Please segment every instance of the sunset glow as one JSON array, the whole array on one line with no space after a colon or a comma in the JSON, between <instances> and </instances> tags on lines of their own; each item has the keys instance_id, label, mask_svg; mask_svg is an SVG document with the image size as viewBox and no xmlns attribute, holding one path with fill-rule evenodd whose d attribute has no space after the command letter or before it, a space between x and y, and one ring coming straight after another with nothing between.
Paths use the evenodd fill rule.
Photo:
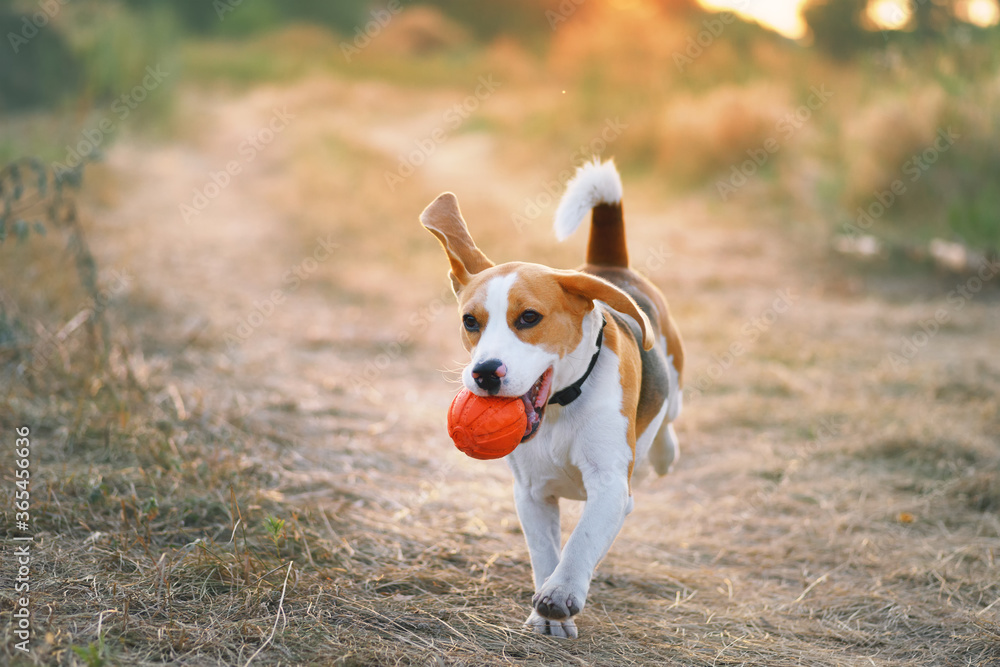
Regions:
<instances>
[{"instance_id":1,"label":"sunset glow","mask_svg":"<svg viewBox=\"0 0 1000 667\"><path fill-rule=\"evenodd\" d=\"M878 28L888 30L901 30L909 23L912 13L909 3L905 0L875 0L870 2L867 11L869 17Z\"/></svg>"},{"instance_id":2,"label":"sunset glow","mask_svg":"<svg viewBox=\"0 0 1000 667\"><path fill-rule=\"evenodd\" d=\"M717 11L733 11L742 16L755 21L787 37L795 39L803 37L806 32L806 25L801 16L801 10L807 0L699 0L700 4L707 9Z\"/></svg>"},{"instance_id":3,"label":"sunset glow","mask_svg":"<svg viewBox=\"0 0 1000 667\"><path fill-rule=\"evenodd\" d=\"M956 8L956 12L961 19L980 27L987 27L997 25L1000 20L1000 7L995 0L967 0L963 2L959 2Z\"/></svg>"}]
</instances>

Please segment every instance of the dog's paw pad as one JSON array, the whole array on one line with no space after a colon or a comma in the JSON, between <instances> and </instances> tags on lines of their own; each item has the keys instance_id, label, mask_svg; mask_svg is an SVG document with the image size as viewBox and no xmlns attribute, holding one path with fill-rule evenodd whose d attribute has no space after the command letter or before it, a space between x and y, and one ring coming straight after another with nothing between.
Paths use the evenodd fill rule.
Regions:
<instances>
[{"instance_id":1,"label":"dog's paw pad","mask_svg":"<svg viewBox=\"0 0 1000 667\"><path fill-rule=\"evenodd\" d=\"M560 588L556 588L550 592L540 592L534 596L532 603L536 611L541 617L551 620L560 620L567 619L579 613L583 606L577 599L575 595Z\"/></svg>"},{"instance_id":2,"label":"dog's paw pad","mask_svg":"<svg viewBox=\"0 0 1000 667\"><path fill-rule=\"evenodd\" d=\"M554 620L542 617L535 611L533 611L525 623L530 630L538 634L570 639L574 639L578 638L578 631L572 618L568 618L563 620Z\"/></svg>"}]
</instances>

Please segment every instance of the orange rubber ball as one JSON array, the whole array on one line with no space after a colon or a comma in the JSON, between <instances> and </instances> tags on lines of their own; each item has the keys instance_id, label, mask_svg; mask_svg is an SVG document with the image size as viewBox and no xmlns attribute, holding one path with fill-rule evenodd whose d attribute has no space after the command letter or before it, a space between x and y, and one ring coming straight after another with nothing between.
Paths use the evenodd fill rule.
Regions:
<instances>
[{"instance_id":1,"label":"orange rubber ball","mask_svg":"<svg viewBox=\"0 0 1000 667\"><path fill-rule=\"evenodd\" d=\"M496 459L510 454L523 439L528 422L523 401L520 397L480 397L463 388L453 400L448 413L448 432L458 449L473 458L483 460Z\"/></svg>"}]
</instances>

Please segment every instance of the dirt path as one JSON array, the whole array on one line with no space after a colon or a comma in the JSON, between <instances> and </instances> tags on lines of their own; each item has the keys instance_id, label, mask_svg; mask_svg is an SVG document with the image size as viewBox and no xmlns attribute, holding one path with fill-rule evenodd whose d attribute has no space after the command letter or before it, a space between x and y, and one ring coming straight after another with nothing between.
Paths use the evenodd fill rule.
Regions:
<instances>
[{"instance_id":1,"label":"dirt path","mask_svg":"<svg viewBox=\"0 0 1000 667\"><path fill-rule=\"evenodd\" d=\"M998 531L996 475L1000 429L996 289L949 301L948 292L967 278L918 279L900 289L882 278L841 277L807 235L773 221L768 210L734 221L737 206L723 209L696 198L665 203L653 188L626 185L633 260L664 287L689 346L688 401L679 429L683 457L675 474L640 484L635 512L598 575L581 633L596 637L615 634L724 655L745 650L772 651L778 665L809 653L817 664L929 664L951 650L955 631L973 643L977 621L996 621ZM539 190L540 175L511 168L493 137L476 131L455 132L394 192L383 177L406 151L438 126L448 93L404 94L381 85L314 80L233 99L188 94L181 109L196 125L186 140L164 147L117 146L108 159L121 184L122 198L97 222L103 263L135 276L128 298L150 346L150 362L170 364L186 412L208 422L238 413L289 445L270 466L283 502L344 509L345 488L374 499L387 524L422 535L428 544L457 537L520 576L513 613L526 617L529 569L516 524L505 465L467 460L450 447L441 423L455 386L445 380L462 361L439 249L415 222L420 208L441 190L457 191L481 245L501 260L523 258L575 265L583 238L560 249L548 238L548 214L522 234L514 232L508 215ZM181 210L234 160L241 170L187 222ZM949 317L927 341L914 336L939 309ZM885 364L891 351L906 357L905 340L923 341L904 365ZM266 142L264 129L283 113L290 120ZM250 160L242 147L253 135L263 144ZM145 319L140 304L158 313ZM925 638L916 645L907 627Z\"/></svg>"},{"instance_id":2,"label":"dirt path","mask_svg":"<svg viewBox=\"0 0 1000 667\"><path fill-rule=\"evenodd\" d=\"M126 193L98 223L110 242L102 243L103 261L134 278L129 299L157 311L141 328L152 347L162 349L149 362L171 365L187 413L209 422L243 419L283 442L295 442L286 459L268 461L289 501L302 498L336 508L345 487L355 486L397 508L413 508L444 493L459 495L485 483L490 491L475 504L484 510L508 502L507 470L502 463L482 465L455 455L442 427L443 416L454 390L439 372L453 352L453 300L440 271L409 281L399 274L384 278L385 267L371 267L367 274L384 284L368 284L366 270L335 220L310 229L301 191L310 185L294 183L293 154L311 143L313 134L336 127L336 135L354 142L362 135L373 149L388 150L387 143L408 141L405 128L433 130L435 117L373 119L373 127L357 127L363 109L342 109L332 114L317 112L329 97L345 97L344 85L320 81L289 90L265 90L233 100L187 96L182 114L198 121L187 140L161 147L118 145L108 160ZM379 468L394 476L430 480L433 488L409 486L390 492L380 487ZM240 172L216 193L212 178L235 160ZM292 119L270 142L265 129L277 114ZM247 160L247 142L257 136L261 147ZM394 329L379 327L379 317L392 317ZM455 171L467 182L474 179L455 162ZM422 295L407 291L412 284L426 287ZM369 94L381 98L387 94L375 85ZM469 148L459 139L452 146L463 153ZM355 100L362 107L369 103L363 91ZM405 221L416 227L416 208ZM431 359L418 359L426 349L435 353ZM455 182L447 172L438 180ZM486 525L470 514L468 522ZM407 447L399 459L401 439Z\"/></svg>"}]
</instances>

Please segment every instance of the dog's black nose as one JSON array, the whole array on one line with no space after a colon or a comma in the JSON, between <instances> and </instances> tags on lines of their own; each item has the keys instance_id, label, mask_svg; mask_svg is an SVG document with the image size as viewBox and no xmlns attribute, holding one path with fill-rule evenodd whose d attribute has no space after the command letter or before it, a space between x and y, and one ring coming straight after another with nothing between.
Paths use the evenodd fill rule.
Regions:
<instances>
[{"instance_id":1,"label":"dog's black nose","mask_svg":"<svg viewBox=\"0 0 1000 667\"><path fill-rule=\"evenodd\" d=\"M501 380L506 374L506 368L502 361L498 359L490 359L479 363L473 367L472 376L478 387L493 395L499 391L501 384Z\"/></svg>"}]
</instances>

